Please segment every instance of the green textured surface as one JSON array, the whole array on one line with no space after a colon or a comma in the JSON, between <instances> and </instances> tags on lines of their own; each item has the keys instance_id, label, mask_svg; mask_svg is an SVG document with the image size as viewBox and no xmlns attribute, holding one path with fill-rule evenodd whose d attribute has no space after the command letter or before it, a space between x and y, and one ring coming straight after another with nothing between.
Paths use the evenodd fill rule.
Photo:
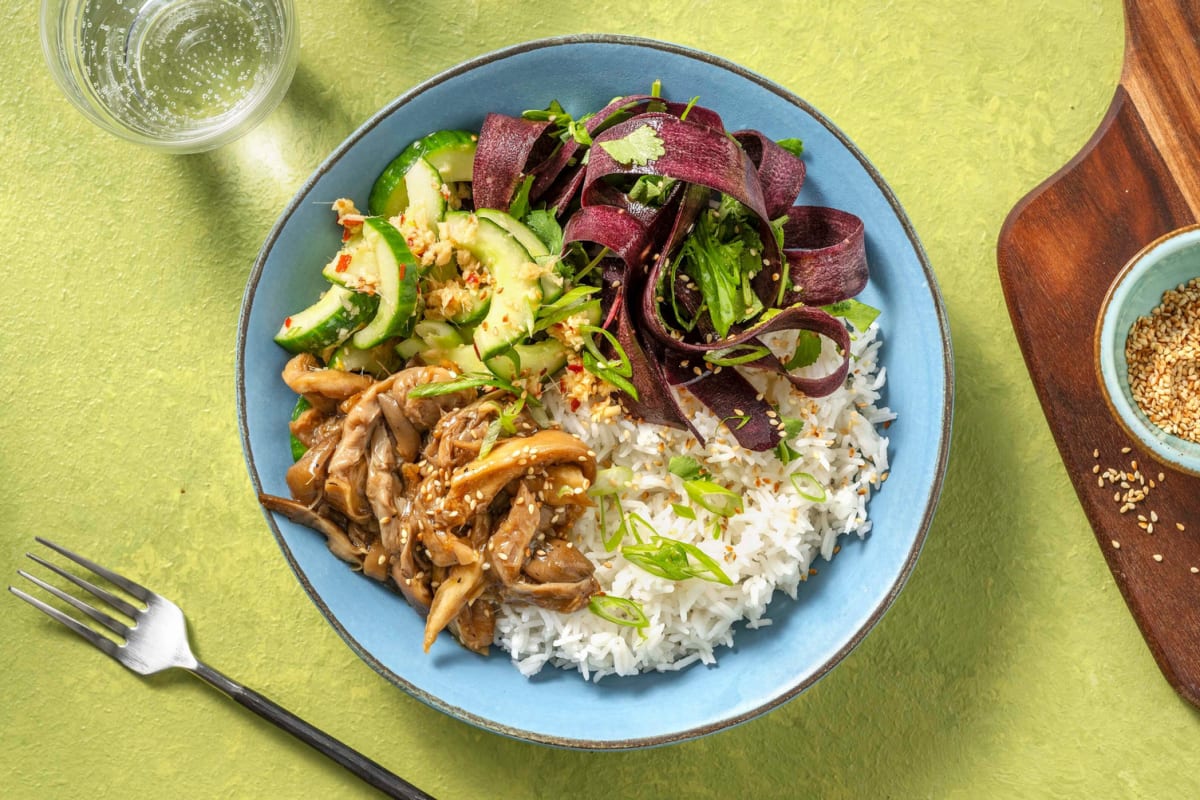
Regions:
<instances>
[{"instance_id":1,"label":"green textured surface","mask_svg":"<svg viewBox=\"0 0 1200 800\"><path fill-rule=\"evenodd\" d=\"M442 798L735 796L826 797L1192 797L1200 795L1200 714L1180 701L1161 678L1100 557L1027 381L996 277L993 244L1008 208L1079 149L1100 121L1119 73L1123 25L1118 0L959 2L678 2L653 12L630 0L581 5L477 0L435 4L305 4L300 69L285 103L250 137L210 155L174 157L145 152L101 133L66 104L42 64L33 3L0 10L0 108L2 240L9 302L2 344L5 395L0 421L0 574L13 576L34 533L50 535L143 579L187 610L200 655ZM872 159L910 213L942 285L954 335L959 380L954 445L942 504L916 572L891 611L860 647L816 687L770 715L700 741L646 752L595 754L559 751L497 738L432 711L385 682L352 654L301 591L265 527L246 476L235 424L234 338L244 281L272 221L314 166L361 122L398 93L464 58L529 38L584 31L635 33L676 41L734 60L797 92L830 116ZM372 797L339 769L184 674L139 680L7 596L0 598L0 796L47 798Z\"/></svg>"}]
</instances>

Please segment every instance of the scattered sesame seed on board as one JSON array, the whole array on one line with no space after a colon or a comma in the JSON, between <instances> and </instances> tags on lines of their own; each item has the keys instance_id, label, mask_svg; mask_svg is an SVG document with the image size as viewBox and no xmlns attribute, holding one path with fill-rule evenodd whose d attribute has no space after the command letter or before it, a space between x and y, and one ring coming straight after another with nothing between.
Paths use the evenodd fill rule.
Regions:
<instances>
[{"instance_id":1,"label":"scattered sesame seed on board","mask_svg":"<svg viewBox=\"0 0 1200 800\"><path fill-rule=\"evenodd\" d=\"M1113 549L1120 549L1121 546L1119 541L1114 539L1111 542Z\"/></svg>"},{"instance_id":2,"label":"scattered sesame seed on board","mask_svg":"<svg viewBox=\"0 0 1200 800\"><path fill-rule=\"evenodd\" d=\"M1177 522L1176 524L1175 522L1175 527L1180 531L1184 531L1185 527L1183 523L1181 523Z\"/></svg>"},{"instance_id":3,"label":"scattered sesame seed on board","mask_svg":"<svg viewBox=\"0 0 1200 800\"><path fill-rule=\"evenodd\" d=\"M1193 566L1190 569L1190 573L1195 574L1200 573L1200 568Z\"/></svg>"},{"instance_id":4,"label":"scattered sesame seed on board","mask_svg":"<svg viewBox=\"0 0 1200 800\"><path fill-rule=\"evenodd\" d=\"M1153 554L1153 559L1157 562L1162 562L1164 557L1160 554L1155 553L1157 554Z\"/></svg>"}]
</instances>

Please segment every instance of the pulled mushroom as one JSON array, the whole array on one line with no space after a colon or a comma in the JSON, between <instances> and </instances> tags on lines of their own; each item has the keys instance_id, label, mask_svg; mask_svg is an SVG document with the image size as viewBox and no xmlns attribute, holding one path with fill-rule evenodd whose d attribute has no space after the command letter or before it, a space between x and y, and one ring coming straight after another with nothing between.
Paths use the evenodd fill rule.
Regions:
<instances>
[{"instance_id":1,"label":"pulled mushroom","mask_svg":"<svg viewBox=\"0 0 1200 800\"><path fill-rule=\"evenodd\" d=\"M468 649L485 654L494 636L496 610L500 603L523 602L567 613L581 609L599 589L592 564L570 541L570 527L590 503L586 491L596 474L595 456L580 439L557 429L541 429L526 411L506 417L507 436L497 436L500 417L512 397L497 391L479 397L475 389L409 396L414 387L454 380L455 374L439 367L408 368L382 380L326 368L312 355L299 355L288 362L283 379L312 405L291 424L292 432L308 449L287 472L292 499L261 495L263 506L322 533L333 552L374 579L392 583L426 620L423 648L427 651L442 630L449 629Z\"/></svg>"}]
</instances>

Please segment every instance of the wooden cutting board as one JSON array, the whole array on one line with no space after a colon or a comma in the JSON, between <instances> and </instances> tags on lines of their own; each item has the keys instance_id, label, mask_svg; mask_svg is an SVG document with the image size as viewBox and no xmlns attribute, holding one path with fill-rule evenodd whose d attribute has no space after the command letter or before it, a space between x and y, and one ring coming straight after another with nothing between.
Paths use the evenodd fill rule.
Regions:
<instances>
[{"instance_id":1,"label":"wooden cutting board","mask_svg":"<svg viewBox=\"0 0 1200 800\"><path fill-rule=\"evenodd\" d=\"M1141 248L1164 233L1200 220L1200 4L1193 0L1125 0L1126 44L1123 71L1110 107L1097 132L1077 156L1013 207L997 241L999 273L1015 332L1053 435L1102 553L1163 674L1180 695L1200 708L1200 575L1190 571L1200 565L1200 480L1158 465L1122 432L1105 407L1094 365L1093 334L1102 299L1119 269ZM1125 473L1138 472L1155 486L1135 510L1122 514L1114 495L1125 491L1100 477L1110 468ZM1138 514L1150 521L1152 510L1159 519L1148 534L1138 525Z\"/></svg>"}]
</instances>

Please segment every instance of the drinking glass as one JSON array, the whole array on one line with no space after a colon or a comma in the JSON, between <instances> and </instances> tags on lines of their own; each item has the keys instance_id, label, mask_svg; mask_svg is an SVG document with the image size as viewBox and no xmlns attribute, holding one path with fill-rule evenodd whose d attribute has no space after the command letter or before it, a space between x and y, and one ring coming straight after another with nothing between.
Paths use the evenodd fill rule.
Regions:
<instances>
[{"instance_id":1,"label":"drinking glass","mask_svg":"<svg viewBox=\"0 0 1200 800\"><path fill-rule=\"evenodd\" d=\"M199 152L221 146L248 132L278 105L293 78L299 51L293 0L42 0L40 27L44 53L52 74L70 101L98 126L125 139L172 152Z\"/></svg>"}]
</instances>

